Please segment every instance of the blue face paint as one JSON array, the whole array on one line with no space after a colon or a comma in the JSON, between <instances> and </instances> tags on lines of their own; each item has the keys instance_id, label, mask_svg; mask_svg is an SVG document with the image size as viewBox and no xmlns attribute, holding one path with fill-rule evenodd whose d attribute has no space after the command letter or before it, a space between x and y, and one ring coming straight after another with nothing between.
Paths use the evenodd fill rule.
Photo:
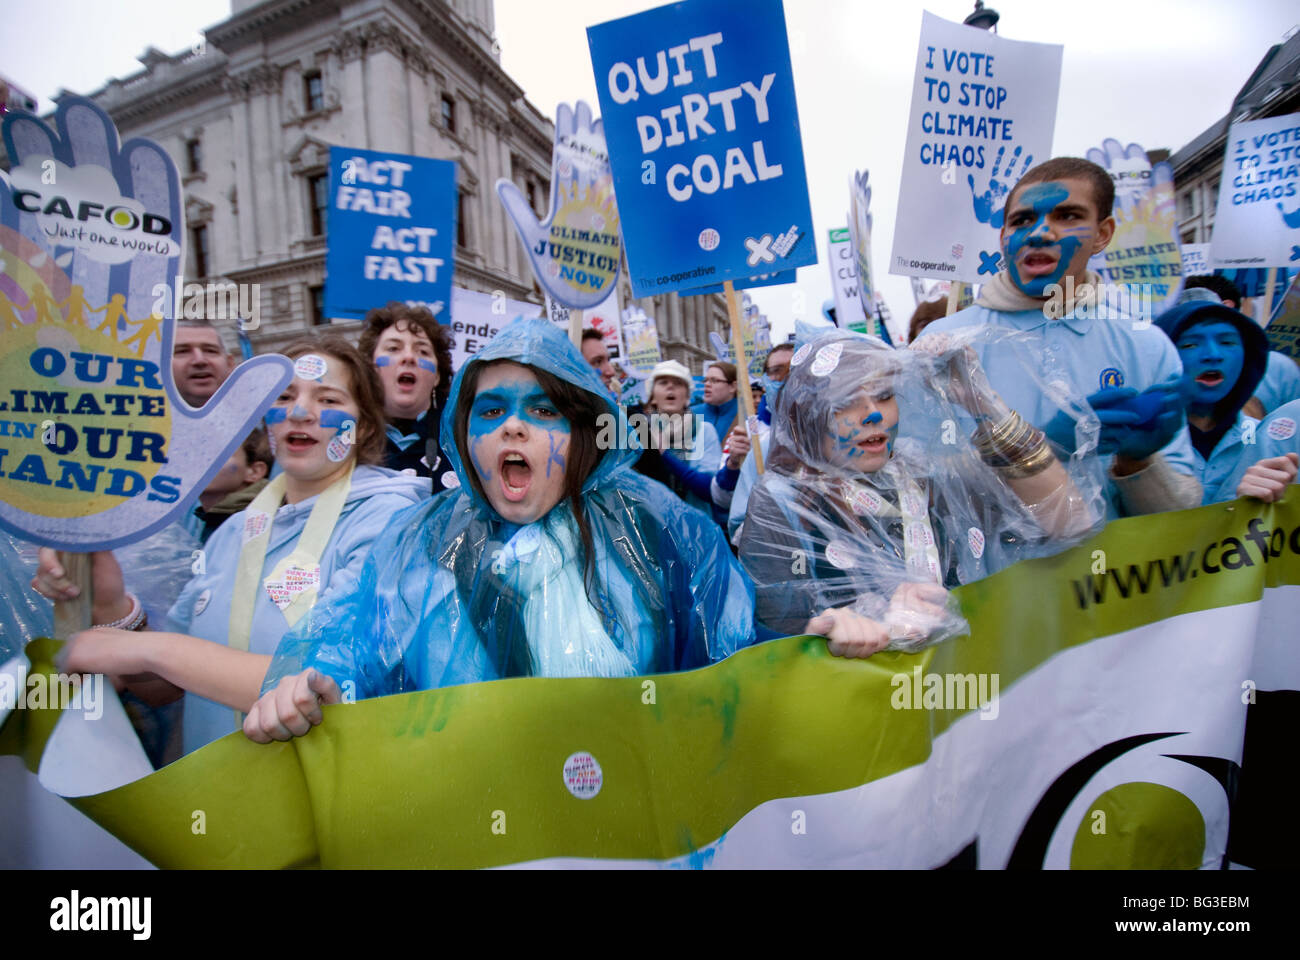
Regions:
<instances>
[{"instance_id":1,"label":"blue face paint","mask_svg":"<svg viewBox=\"0 0 1300 960\"><path fill-rule=\"evenodd\" d=\"M1011 277L1016 286L1028 295L1034 297L1044 297L1046 287L1059 282L1069 268L1070 263L1082 244L1084 235L1091 233L1091 227L1075 227L1061 231L1054 243L1047 235L1049 231L1047 219L1054 209L1069 198L1069 190L1058 182L1028 185L1017 197L1017 211L1013 216L1018 219L1024 215L1019 206L1026 203L1034 213L1034 219L1021 225L1005 238L1004 253ZM1021 275L1020 257L1036 250L1056 253L1059 258L1055 268L1050 274L1033 277L1026 281Z\"/></svg>"},{"instance_id":2,"label":"blue face paint","mask_svg":"<svg viewBox=\"0 0 1300 960\"><path fill-rule=\"evenodd\" d=\"M421 368L430 372L437 373L438 371L437 363L424 357L417 357L417 365Z\"/></svg>"},{"instance_id":3,"label":"blue face paint","mask_svg":"<svg viewBox=\"0 0 1300 960\"><path fill-rule=\"evenodd\" d=\"M375 368L390 366L392 362L390 356L379 356L373 360Z\"/></svg>"},{"instance_id":4,"label":"blue face paint","mask_svg":"<svg viewBox=\"0 0 1300 960\"><path fill-rule=\"evenodd\" d=\"M565 459L557 453L562 450L570 432L570 422L560 414L553 401L535 381L505 381L477 395L471 408L467 428L471 458L481 477L491 477L491 469L485 470L475 454L479 442L496 432L512 418L516 418L530 427L547 432L550 449L547 464L547 477L552 461L565 468Z\"/></svg>"},{"instance_id":5,"label":"blue face paint","mask_svg":"<svg viewBox=\"0 0 1300 960\"><path fill-rule=\"evenodd\" d=\"M1194 325L1179 336L1177 343L1184 369L1184 378L1192 398L1190 406L1194 411L1207 411L1232 391L1243 370L1245 358L1241 334L1233 324L1221 321ZM1197 378L1205 378L1211 382L1201 382ZM1214 382L1216 374L1221 378Z\"/></svg>"},{"instance_id":6,"label":"blue face paint","mask_svg":"<svg viewBox=\"0 0 1300 960\"><path fill-rule=\"evenodd\" d=\"M546 469L546 477L550 477L552 463L556 463L562 472L567 468L566 460L562 453L565 448L567 440L556 436L557 431L547 431L548 442L550 447Z\"/></svg>"},{"instance_id":7,"label":"blue face paint","mask_svg":"<svg viewBox=\"0 0 1300 960\"><path fill-rule=\"evenodd\" d=\"M348 423L352 423L355 427L355 418L350 414L344 411L335 409L328 409L321 411L319 417L319 425L326 428L333 428L337 431L342 429Z\"/></svg>"},{"instance_id":8,"label":"blue face paint","mask_svg":"<svg viewBox=\"0 0 1300 960\"><path fill-rule=\"evenodd\" d=\"M264 415L264 422L267 427L283 422L287 419L288 412L286 408L282 407L271 407Z\"/></svg>"}]
</instances>

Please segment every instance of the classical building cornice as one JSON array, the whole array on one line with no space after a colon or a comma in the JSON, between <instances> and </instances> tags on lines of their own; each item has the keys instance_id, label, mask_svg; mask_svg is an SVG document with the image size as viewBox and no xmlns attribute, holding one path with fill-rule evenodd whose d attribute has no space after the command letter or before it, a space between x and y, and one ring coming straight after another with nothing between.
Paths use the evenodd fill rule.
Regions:
<instances>
[{"instance_id":1,"label":"classical building cornice","mask_svg":"<svg viewBox=\"0 0 1300 960\"><path fill-rule=\"evenodd\" d=\"M394 0L395 4L413 17L420 27L430 38L463 58L485 80L493 84L507 102L524 97L524 92L504 71L488 49L476 41L462 20L445 0Z\"/></svg>"},{"instance_id":2,"label":"classical building cornice","mask_svg":"<svg viewBox=\"0 0 1300 960\"><path fill-rule=\"evenodd\" d=\"M304 24L335 17L341 5L339 0L271 0L259 4L205 30L204 34L207 42L230 54L248 45L302 29Z\"/></svg>"}]
</instances>

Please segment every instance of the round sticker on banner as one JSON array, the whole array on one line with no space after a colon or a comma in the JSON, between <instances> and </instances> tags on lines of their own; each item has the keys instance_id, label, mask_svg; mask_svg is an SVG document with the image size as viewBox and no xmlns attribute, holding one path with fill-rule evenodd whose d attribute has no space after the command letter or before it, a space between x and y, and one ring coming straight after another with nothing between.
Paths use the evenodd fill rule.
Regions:
<instances>
[{"instance_id":1,"label":"round sticker on banner","mask_svg":"<svg viewBox=\"0 0 1300 960\"><path fill-rule=\"evenodd\" d=\"M580 799L591 799L599 793L603 784L603 775L600 765L590 753L578 752L569 756L564 763L563 774L565 786L572 795Z\"/></svg>"},{"instance_id":2,"label":"round sticker on banner","mask_svg":"<svg viewBox=\"0 0 1300 960\"><path fill-rule=\"evenodd\" d=\"M208 605L210 601L212 592L211 589L204 589L195 599L192 610L192 617L197 617L201 615Z\"/></svg>"},{"instance_id":3,"label":"round sticker on banner","mask_svg":"<svg viewBox=\"0 0 1300 960\"><path fill-rule=\"evenodd\" d=\"M801 365L806 359L811 349L811 344L805 343L796 350L791 359L791 367Z\"/></svg>"},{"instance_id":4,"label":"round sticker on banner","mask_svg":"<svg viewBox=\"0 0 1300 960\"><path fill-rule=\"evenodd\" d=\"M835 370L839 363L843 348L843 342L836 342L822 347L817 353L812 363L811 370L814 375L823 377L828 375Z\"/></svg>"},{"instance_id":5,"label":"round sticker on banner","mask_svg":"<svg viewBox=\"0 0 1300 960\"><path fill-rule=\"evenodd\" d=\"M710 228L706 228L699 233L698 243L702 250L709 251L715 250L720 245L720 234L716 229Z\"/></svg>"},{"instance_id":6,"label":"round sticker on banner","mask_svg":"<svg viewBox=\"0 0 1300 960\"><path fill-rule=\"evenodd\" d=\"M841 570L850 570L856 566L853 550L848 544L842 541L832 541L826 545L825 556L832 565Z\"/></svg>"},{"instance_id":7,"label":"round sticker on banner","mask_svg":"<svg viewBox=\"0 0 1300 960\"><path fill-rule=\"evenodd\" d=\"M294 364L294 373L296 377L306 380L319 380L326 372L329 367L323 358L315 354L307 354L297 358Z\"/></svg>"},{"instance_id":8,"label":"round sticker on banner","mask_svg":"<svg viewBox=\"0 0 1300 960\"><path fill-rule=\"evenodd\" d=\"M854 511L860 515L876 515L884 505L883 499L877 494L865 489L860 489L852 495L851 504Z\"/></svg>"},{"instance_id":9,"label":"round sticker on banner","mask_svg":"<svg viewBox=\"0 0 1300 960\"><path fill-rule=\"evenodd\" d=\"M457 474L453 471L448 471L442 475L442 484L447 489L455 489L460 487L461 483Z\"/></svg>"},{"instance_id":10,"label":"round sticker on banner","mask_svg":"<svg viewBox=\"0 0 1300 960\"><path fill-rule=\"evenodd\" d=\"M973 556L977 559L981 558L985 547L985 537L981 530L975 527L968 529L968 545Z\"/></svg>"},{"instance_id":11,"label":"round sticker on banner","mask_svg":"<svg viewBox=\"0 0 1300 960\"><path fill-rule=\"evenodd\" d=\"M328 443L326 449L327 458L333 462L340 462L346 459L351 448L355 441L355 421L350 419L343 422L342 426L336 434Z\"/></svg>"},{"instance_id":12,"label":"round sticker on banner","mask_svg":"<svg viewBox=\"0 0 1300 960\"><path fill-rule=\"evenodd\" d=\"M1288 417L1280 417L1271 421L1266 429L1266 433L1269 438L1276 440L1284 440L1289 439L1296 434L1296 421Z\"/></svg>"}]
</instances>

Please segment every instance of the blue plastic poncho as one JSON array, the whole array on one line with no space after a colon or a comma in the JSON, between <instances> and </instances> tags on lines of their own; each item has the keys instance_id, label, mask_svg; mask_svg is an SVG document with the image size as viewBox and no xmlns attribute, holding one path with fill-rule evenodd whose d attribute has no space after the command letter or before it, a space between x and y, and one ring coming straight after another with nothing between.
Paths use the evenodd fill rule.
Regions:
<instances>
[{"instance_id":1,"label":"blue plastic poncho","mask_svg":"<svg viewBox=\"0 0 1300 960\"><path fill-rule=\"evenodd\" d=\"M359 698L514 676L616 676L687 669L709 664L754 641L753 589L712 520L631 468L640 450L597 375L556 325L540 319L517 319L467 362L453 382L442 425L443 449L462 485L396 517L376 541L355 593L318 604L280 644L263 686L266 690L288 675L313 666L340 682L353 681ZM605 424L571 424L572 430L601 430L619 443L606 451L583 485L582 500L595 545L590 593L584 585L579 533L567 499L539 520L521 527L507 522L475 491L455 443L454 418L466 374L473 365L506 359L540 368L596 396L612 421Z\"/></svg>"}]
</instances>

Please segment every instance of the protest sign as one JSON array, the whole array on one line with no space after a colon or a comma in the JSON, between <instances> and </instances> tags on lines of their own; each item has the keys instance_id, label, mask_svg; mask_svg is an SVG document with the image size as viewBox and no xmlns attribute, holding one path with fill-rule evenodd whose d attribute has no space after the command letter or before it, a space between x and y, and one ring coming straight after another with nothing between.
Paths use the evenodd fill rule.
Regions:
<instances>
[{"instance_id":1,"label":"protest sign","mask_svg":"<svg viewBox=\"0 0 1300 960\"><path fill-rule=\"evenodd\" d=\"M970 634L911 655L884 651L865 661L830 657L823 637L797 637L757 645L705 669L653 677L660 713L645 707L643 677L589 680L517 678L324 707L324 723L294 749L268 749L233 733L171 767L71 803L160 867L431 867L545 866L724 867L1203 868L1294 864L1300 838L1288 799L1293 770L1292 701L1300 685L1294 621L1300 614L1300 502L1293 496L1274 505L1252 500L1112 522L1100 535L1058 557L1022 563L952 592L970 623ZM201 839L160 824L187 823L199 795L209 821L230 825ZM499 807L513 827L516 807L541 828L490 830L488 813ZM33 723L37 711L20 711L0 733L0 754L21 748L13 721ZM1096 550L1125 561L1090 574ZM429 769L443 772L424 789L409 791ZM405 789L411 803L384 802Z\"/></svg>"},{"instance_id":2,"label":"protest sign","mask_svg":"<svg viewBox=\"0 0 1300 960\"><path fill-rule=\"evenodd\" d=\"M441 320L450 301L458 195L455 162L342 147L330 147L330 205L327 232L325 315L332 318L363 319L369 310L395 300L426 307Z\"/></svg>"},{"instance_id":3,"label":"protest sign","mask_svg":"<svg viewBox=\"0 0 1300 960\"><path fill-rule=\"evenodd\" d=\"M1300 262L1300 112L1232 124L1228 130L1222 179L1211 242L1211 263L1215 268L1293 266Z\"/></svg>"},{"instance_id":4,"label":"protest sign","mask_svg":"<svg viewBox=\"0 0 1300 960\"><path fill-rule=\"evenodd\" d=\"M550 203L546 219L539 223L527 199L512 181L503 178L496 183L497 194L524 244L537 279L548 297L567 308L583 310L604 302L615 289L622 258L618 211L601 120L593 120L589 104L579 101L574 109L564 102L557 107L556 136L553 152Z\"/></svg>"},{"instance_id":5,"label":"protest sign","mask_svg":"<svg viewBox=\"0 0 1300 960\"><path fill-rule=\"evenodd\" d=\"M690 0L588 28L588 38L619 205L634 297L651 296L764 272L783 271L817 261L782 2L779 0Z\"/></svg>"},{"instance_id":6,"label":"protest sign","mask_svg":"<svg viewBox=\"0 0 1300 960\"><path fill-rule=\"evenodd\" d=\"M1273 314L1265 330L1270 349L1284 354L1300 362L1300 274L1298 274L1287 289L1282 301Z\"/></svg>"},{"instance_id":7,"label":"protest sign","mask_svg":"<svg viewBox=\"0 0 1300 960\"><path fill-rule=\"evenodd\" d=\"M596 330L602 334L611 360L620 360L624 354L622 343L621 321L618 288L615 286L610 288L608 297L593 307L582 311L582 327ZM571 309L546 296L545 301L545 315L567 332L570 331Z\"/></svg>"},{"instance_id":8,"label":"protest sign","mask_svg":"<svg viewBox=\"0 0 1300 960\"><path fill-rule=\"evenodd\" d=\"M831 272L831 283L834 296L836 324L845 329L865 328L867 320L859 295L857 278L858 274L857 259L853 244L851 231L846 227L828 230L828 261Z\"/></svg>"},{"instance_id":9,"label":"protest sign","mask_svg":"<svg viewBox=\"0 0 1300 960\"><path fill-rule=\"evenodd\" d=\"M647 315L643 309L634 304L623 310L622 319L622 328L627 350L626 361L620 365L632 379L641 380L648 379L655 366L662 360L655 321L653 317Z\"/></svg>"},{"instance_id":10,"label":"protest sign","mask_svg":"<svg viewBox=\"0 0 1300 960\"><path fill-rule=\"evenodd\" d=\"M1214 270L1209 264L1209 257L1210 244L1180 244L1183 277L1201 276L1211 274Z\"/></svg>"},{"instance_id":11,"label":"protest sign","mask_svg":"<svg viewBox=\"0 0 1300 960\"><path fill-rule=\"evenodd\" d=\"M500 294L489 294L452 286L450 296L451 302L450 319L447 325L452 338L452 367L458 371L468 357L477 352L505 326L517 317L534 317L543 315L543 307L535 303L511 300ZM562 328L567 331L567 316Z\"/></svg>"},{"instance_id":12,"label":"protest sign","mask_svg":"<svg viewBox=\"0 0 1300 960\"><path fill-rule=\"evenodd\" d=\"M1006 40L988 32L945 21L927 12L923 16L890 270L894 274L983 283L1003 268L999 235L1006 200L1013 185L1035 163L1049 159L1056 111L1063 47Z\"/></svg>"},{"instance_id":13,"label":"protest sign","mask_svg":"<svg viewBox=\"0 0 1300 960\"><path fill-rule=\"evenodd\" d=\"M890 333L878 317L877 304L878 292L874 283L871 260L871 238L873 219L870 211L871 189L867 182L869 174L866 170L855 173L850 182L850 209L849 226L857 268L859 298L863 313L862 326L840 324L847 328L881 338L892 344Z\"/></svg>"},{"instance_id":14,"label":"protest sign","mask_svg":"<svg viewBox=\"0 0 1300 960\"><path fill-rule=\"evenodd\" d=\"M1176 217L1173 167L1165 160L1152 165L1141 146L1132 142L1126 148L1117 140L1108 137L1100 148L1089 148L1085 158L1107 170L1114 182L1115 196L1113 212L1116 222L1114 235L1106 248L1090 259L1088 266L1099 273L1106 283L1126 291L1129 303L1147 320L1175 305L1182 288L1183 271Z\"/></svg>"},{"instance_id":15,"label":"protest sign","mask_svg":"<svg viewBox=\"0 0 1300 960\"><path fill-rule=\"evenodd\" d=\"M749 377L756 379L764 377L766 354L771 349L770 324L757 305L752 302L747 294L740 294L740 311L743 353ZM712 331L708 336L718 360L733 363L737 360L734 345L729 339L725 339L720 332Z\"/></svg>"},{"instance_id":16,"label":"protest sign","mask_svg":"<svg viewBox=\"0 0 1300 960\"><path fill-rule=\"evenodd\" d=\"M92 101L63 97L55 117L58 134L29 113L6 114L2 133L13 170L0 174L0 394L0 527L29 541L79 552L111 549L148 536L185 512L293 376L291 363L279 356L258 357L241 365L200 411L190 407L175 388L171 360L176 305L192 291L182 283L184 217L178 173L168 153L150 140L133 139L121 144L112 120Z\"/></svg>"}]
</instances>

